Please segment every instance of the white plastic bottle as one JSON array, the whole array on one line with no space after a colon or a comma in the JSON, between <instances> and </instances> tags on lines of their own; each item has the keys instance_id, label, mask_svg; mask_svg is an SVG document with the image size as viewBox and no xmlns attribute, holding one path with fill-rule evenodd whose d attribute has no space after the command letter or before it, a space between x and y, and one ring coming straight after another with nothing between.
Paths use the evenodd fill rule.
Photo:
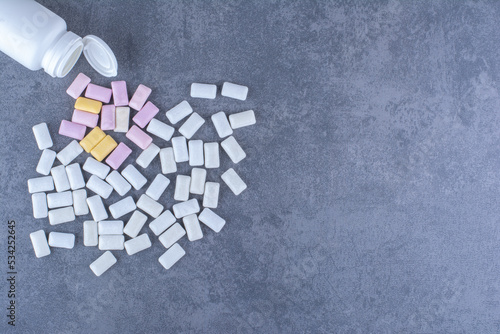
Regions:
<instances>
[{"instance_id":1,"label":"white plastic bottle","mask_svg":"<svg viewBox=\"0 0 500 334\"><path fill-rule=\"evenodd\" d=\"M83 52L88 61L95 70L104 76L111 77L117 75L117 63L116 58L107 44L98 37L90 35L83 38L67 30L66 22L60 17L48 9L33 0L0 0L0 50L30 70L38 70L43 68L51 77L64 77L69 73Z\"/></svg>"}]
</instances>

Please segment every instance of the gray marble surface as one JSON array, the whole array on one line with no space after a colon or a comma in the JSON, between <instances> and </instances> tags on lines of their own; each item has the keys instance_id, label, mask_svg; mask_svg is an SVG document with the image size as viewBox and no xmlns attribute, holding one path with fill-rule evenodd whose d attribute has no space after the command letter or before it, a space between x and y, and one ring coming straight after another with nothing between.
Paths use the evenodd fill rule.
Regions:
<instances>
[{"instance_id":1,"label":"gray marble surface","mask_svg":"<svg viewBox=\"0 0 500 334\"><path fill-rule=\"evenodd\" d=\"M165 250L150 231L154 247L131 257L124 252L114 252L119 263L98 279L87 267L101 252L82 245L82 220L54 227L45 220L33 220L26 180L34 175L39 156L30 127L44 120L55 133L61 120L71 117L73 101L64 91L79 71L90 75L95 83L109 85L110 80L95 73L82 57L67 79L52 79L42 71L30 72L0 53L0 182L2 274L6 276L6 223L10 218L17 222L17 333L498 333L500 329L500 140L499 79L500 3L485 1L100 1L39 1L67 20L69 29L80 35L94 34L106 40L115 52L120 66L118 78L128 81L130 94L140 82L154 89L150 99L162 109L158 119L166 120L164 112L185 98L205 118L222 109L230 113L254 108L258 124L238 130L235 135L249 156L234 168L250 186L237 198L223 184L218 213L229 221L218 235L204 228L205 237L199 242L180 241L188 255L167 272L156 260ZM226 80L250 86L248 101L241 102L219 97L212 101L188 98L190 82L221 83ZM42 228L47 231L76 231L77 241L74 250L55 249L49 257L35 259L28 233ZM197 138L218 139L209 121ZM1 278L2 311L7 307L7 279ZM145 173L149 181L161 170L157 159ZM69 139L54 135L57 151L66 145ZM2 314L0 332L14 332ZM171 207L173 186L161 202ZM233 166L224 155L221 171ZM218 180L218 172L210 171L209 179ZM108 205L117 200L116 194L106 201ZM136 146L130 162L140 153Z\"/></svg>"}]
</instances>

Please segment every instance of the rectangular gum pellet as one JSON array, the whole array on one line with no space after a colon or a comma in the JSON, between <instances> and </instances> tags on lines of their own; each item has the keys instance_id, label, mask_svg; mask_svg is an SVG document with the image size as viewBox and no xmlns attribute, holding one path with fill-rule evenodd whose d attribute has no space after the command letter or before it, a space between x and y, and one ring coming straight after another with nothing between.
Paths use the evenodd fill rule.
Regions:
<instances>
[{"instance_id":1,"label":"rectangular gum pellet","mask_svg":"<svg viewBox=\"0 0 500 334\"><path fill-rule=\"evenodd\" d=\"M97 126L99 118L99 115L84 111L79 110L75 108L72 117L72 122L84 125L88 127L93 128Z\"/></svg>"},{"instance_id":2,"label":"rectangular gum pellet","mask_svg":"<svg viewBox=\"0 0 500 334\"><path fill-rule=\"evenodd\" d=\"M187 216L183 217L183 222L187 235L189 241L195 241L203 238L203 235L199 221L195 213Z\"/></svg>"},{"instance_id":3,"label":"rectangular gum pellet","mask_svg":"<svg viewBox=\"0 0 500 334\"><path fill-rule=\"evenodd\" d=\"M96 127L86 135L80 142L81 147L86 151L84 152L90 153L106 136L106 134L98 127Z\"/></svg>"},{"instance_id":4,"label":"rectangular gum pellet","mask_svg":"<svg viewBox=\"0 0 500 334\"><path fill-rule=\"evenodd\" d=\"M124 248L124 242L125 240L124 235L120 234L121 235L100 235L98 239L100 241L99 242L98 246L99 250L123 250Z\"/></svg>"},{"instance_id":5,"label":"rectangular gum pellet","mask_svg":"<svg viewBox=\"0 0 500 334\"><path fill-rule=\"evenodd\" d=\"M38 148L41 150L52 147L53 146L53 142L49 132L48 127L46 123L41 123L32 127L32 128Z\"/></svg>"},{"instance_id":6,"label":"rectangular gum pellet","mask_svg":"<svg viewBox=\"0 0 500 334\"><path fill-rule=\"evenodd\" d=\"M59 192L65 191L70 189L70 185L69 182L64 165L61 165L54 167L51 169L51 173L54 183L56 191Z\"/></svg>"},{"instance_id":7,"label":"rectangular gum pellet","mask_svg":"<svg viewBox=\"0 0 500 334\"><path fill-rule=\"evenodd\" d=\"M221 95L227 97L244 101L246 100L248 92L248 87L246 86L236 84L228 82L224 82L223 85Z\"/></svg>"},{"instance_id":8,"label":"rectangular gum pellet","mask_svg":"<svg viewBox=\"0 0 500 334\"><path fill-rule=\"evenodd\" d=\"M217 86L213 84L193 83L192 82L190 96L196 98L215 99L217 90Z\"/></svg>"},{"instance_id":9,"label":"rectangular gum pellet","mask_svg":"<svg viewBox=\"0 0 500 334\"><path fill-rule=\"evenodd\" d=\"M215 232L219 233L221 229L222 229L226 222L225 220L216 214L211 210L207 208L206 208L199 214L198 218L199 220Z\"/></svg>"},{"instance_id":10,"label":"rectangular gum pellet","mask_svg":"<svg viewBox=\"0 0 500 334\"><path fill-rule=\"evenodd\" d=\"M111 167L116 170L117 169L121 166L126 159L132 152L132 151L127 145L123 143L119 143L115 150L109 155L105 162Z\"/></svg>"},{"instance_id":11,"label":"rectangular gum pellet","mask_svg":"<svg viewBox=\"0 0 500 334\"><path fill-rule=\"evenodd\" d=\"M238 174L231 168L229 168L226 172L221 175L222 180L225 182L228 187L232 190L235 195L238 195L247 188L247 186Z\"/></svg>"},{"instance_id":12,"label":"rectangular gum pellet","mask_svg":"<svg viewBox=\"0 0 500 334\"><path fill-rule=\"evenodd\" d=\"M141 235L129 240L124 243L124 246L126 250L128 255L132 255L151 247L152 244L147 233L146 233L141 234Z\"/></svg>"},{"instance_id":13,"label":"rectangular gum pellet","mask_svg":"<svg viewBox=\"0 0 500 334\"><path fill-rule=\"evenodd\" d=\"M84 221L83 226L83 240L84 246L97 246L98 244L98 227L97 222L93 221Z\"/></svg>"},{"instance_id":14,"label":"rectangular gum pellet","mask_svg":"<svg viewBox=\"0 0 500 334\"><path fill-rule=\"evenodd\" d=\"M125 167L121 173L122 176L137 190L141 189L147 182L147 179L131 164L126 167Z\"/></svg>"},{"instance_id":15,"label":"rectangular gum pellet","mask_svg":"<svg viewBox=\"0 0 500 334\"><path fill-rule=\"evenodd\" d=\"M149 122L149 124L146 130L150 133L159 137L166 141L170 140L175 130L174 128L154 118Z\"/></svg>"},{"instance_id":16,"label":"rectangular gum pellet","mask_svg":"<svg viewBox=\"0 0 500 334\"><path fill-rule=\"evenodd\" d=\"M174 152L172 147L168 147L160 150L160 161L161 165L162 173L165 174L175 173L177 170L176 162L175 161Z\"/></svg>"},{"instance_id":17,"label":"rectangular gum pellet","mask_svg":"<svg viewBox=\"0 0 500 334\"><path fill-rule=\"evenodd\" d=\"M167 270L169 269L176 263L186 254L184 250L179 244L176 243L173 245L163 254L158 259L161 265Z\"/></svg>"},{"instance_id":18,"label":"rectangular gum pellet","mask_svg":"<svg viewBox=\"0 0 500 334\"><path fill-rule=\"evenodd\" d=\"M135 125L133 125L126 134L127 139L128 138L143 150L147 148L152 142L152 138L148 135L145 132Z\"/></svg>"},{"instance_id":19,"label":"rectangular gum pellet","mask_svg":"<svg viewBox=\"0 0 500 334\"><path fill-rule=\"evenodd\" d=\"M220 187L220 184L216 182L206 182L205 185L205 189L203 199L203 207L210 208L217 208L218 204L218 200Z\"/></svg>"},{"instance_id":20,"label":"rectangular gum pellet","mask_svg":"<svg viewBox=\"0 0 500 334\"><path fill-rule=\"evenodd\" d=\"M43 175L47 175L49 174L55 160L56 156L56 152L52 150L48 149L44 149L46 150L43 150L36 168L36 172Z\"/></svg>"},{"instance_id":21,"label":"rectangular gum pellet","mask_svg":"<svg viewBox=\"0 0 500 334\"><path fill-rule=\"evenodd\" d=\"M112 90L108 88L93 84L89 83L87 87L85 94L85 97L105 103L109 103L111 99L112 94Z\"/></svg>"},{"instance_id":22,"label":"rectangular gum pellet","mask_svg":"<svg viewBox=\"0 0 500 334\"><path fill-rule=\"evenodd\" d=\"M51 253L46 236L44 230L39 230L30 234L30 238L33 246L36 257L39 258L49 255Z\"/></svg>"},{"instance_id":23,"label":"rectangular gum pellet","mask_svg":"<svg viewBox=\"0 0 500 334\"><path fill-rule=\"evenodd\" d=\"M136 205L132 197L128 196L123 199L113 204L108 207L111 214L115 219L119 218L135 210L136 209Z\"/></svg>"},{"instance_id":24,"label":"rectangular gum pellet","mask_svg":"<svg viewBox=\"0 0 500 334\"><path fill-rule=\"evenodd\" d=\"M133 238L135 238L140 232L140 231L146 222L147 220L147 216L141 212L137 210L138 211L134 211L129 220L124 228L123 233Z\"/></svg>"},{"instance_id":25,"label":"rectangular gum pellet","mask_svg":"<svg viewBox=\"0 0 500 334\"><path fill-rule=\"evenodd\" d=\"M71 233L54 232L54 231L49 233L48 243L50 247L55 247L60 248L71 249L74 247L75 239L75 235Z\"/></svg>"},{"instance_id":26,"label":"rectangular gum pellet","mask_svg":"<svg viewBox=\"0 0 500 334\"><path fill-rule=\"evenodd\" d=\"M150 197L155 200L158 201L160 197L164 192L170 183L170 180L166 177L161 174L157 174L157 175L146 191L145 193Z\"/></svg>"},{"instance_id":27,"label":"rectangular gum pellet","mask_svg":"<svg viewBox=\"0 0 500 334\"><path fill-rule=\"evenodd\" d=\"M73 140L63 149L58 153L57 153L56 157L63 165L67 165L72 162L75 158L83 152L83 149L76 140Z\"/></svg>"},{"instance_id":28,"label":"rectangular gum pellet","mask_svg":"<svg viewBox=\"0 0 500 334\"><path fill-rule=\"evenodd\" d=\"M190 214L198 213L200 210L199 204L197 200L197 199L194 198L187 201L178 203L172 206L172 210L176 218L181 218Z\"/></svg>"},{"instance_id":29,"label":"rectangular gum pellet","mask_svg":"<svg viewBox=\"0 0 500 334\"><path fill-rule=\"evenodd\" d=\"M85 182L83 176L80 165L78 163L74 163L67 166L66 167L66 173L72 190L76 190L84 187L85 186Z\"/></svg>"},{"instance_id":30,"label":"rectangular gum pellet","mask_svg":"<svg viewBox=\"0 0 500 334\"><path fill-rule=\"evenodd\" d=\"M68 95L70 95L72 98L77 99L83 92L91 81L89 77L82 73L79 73L71 84L66 91Z\"/></svg>"},{"instance_id":31,"label":"rectangular gum pellet","mask_svg":"<svg viewBox=\"0 0 500 334\"><path fill-rule=\"evenodd\" d=\"M151 143L138 157L136 160L137 165L141 166L143 168L147 168L154 159L159 153L160 152L160 148L156 145L153 143Z\"/></svg>"},{"instance_id":32,"label":"rectangular gum pellet","mask_svg":"<svg viewBox=\"0 0 500 334\"><path fill-rule=\"evenodd\" d=\"M35 193L31 195L33 196L32 197L33 217L36 219L45 218L48 216L48 212L47 197L45 193Z\"/></svg>"},{"instance_id":33,"label":"rectangular gum pellet","mask_svg":"<svg viewBox=\"0 0 500 334\"><path fill-rule=\"evenodd\" d=\"M101 179L105 179L108 174L110 170L110 167L98 161L91 157L88 157L85 162L82 169L89 173L95 175Z\"/></svg>"},{"instance_id":34,"label":"rectangular gum pellet","mask_svg":"<svg viewBox=\"0 0 500 334\"><path fill-rule=\"evenodd\" d=\"M45 177L40 177L29 179L27 181L29 193L34 193L51 191L54 190L54 186L53 177L51 176L43 176Z\"/></svg>"},{"instance_id":35,"label":"rectangular gum pellet","mask_svg":"<svg viewBox=\"0 0 500 334\"><path fill-rule=\"evenodd\" d=\"M87 202L87 191L84 189L79 189L74 191L73 190L72 196L73 194L73 204L74 212L76 216L87 215L89 212L89 210Z\"/></svg>"},{"instance_id":36,"label":"rectangular gum pellet","mask_svg":"<svg viewBox=\"0 0 500 334\"><path fill-rule=\"evenodd\" d=\"M99 114L101 110L102 104L102 102L83 97L78 97L75 103L74 108L80 110L90 112L95 114Z\"/></svg>"},{"instance_id":37,"label":"rectangular gum pellet","mask_svg":"<svg viewBox=\"0 0 500 334\"><path fill-rule=\"evenodd\" d=\"M109 220L107 221L102 221L98 222L98 234L101 235L116 235L123 234L123 228L124 226L123 221L119 220Z\"/></svg>"},{"instance_id":38,"label":"rectangular gum pellet","mask_svg":"<svg viewBox=\"0 0 500 334\"><path fill-rule=\"evenodd\" d=\"M69 206L52 210L49 210L48 215L50 225L56 225L68 222L73 221L75 220L75 216L74 212L73 207Z\"/></svg>"},{"instance_id":39,"label":"rectangular gum pellet","mask_svg":"<svg viewBox=\"0 0 500 334\"><path fill-rule=\"evenodd\" d=\"M191 140L188 142L189 160L189 165L192 166L200 166L204 165L204 160L203 141L201 140Z\"/></svg>"},{"instance_id":40,"label":"rectangular gum pellet","mask_svg":"<svg viewBox=\"0 0 500 334\"><path fill-rule=\"evenodd\" d=\"M164 208L163 205L152 199L148 196L146 194L142 194L136 204L138 208L145 212L154 218L156 218L160 215Z\"/></svg>"},{"instance_id":41,"label":"rectangular gum pellet","mask_svg":"<svg viewBox=\"0 0 500 334\"><path fill-rule=\"evenodd\" d=\"M47 204L49 209L57 208L62 207L71 206L73 205L73 201L72 192L70 191L63 191L65 192L53 193L49 193L47 196Z\"/></svg>"},{"instance_id":42,"label":"rectangular gum pellet","mask_svg":"<svg viewBox=\"0 0 500 334\"><path fill-rule=\"evenodd\" d=\"M97 161L101 161L105 158L117 147L117 143L116 142L111 136L107 135L101 142L98 143L90 153Z\"/></svg>"},{"instance_id":43,"label":"rectangular gum pellet","mask_svg":"<svg viewBox=\"0 0 500 334\"><path fill-rule=\"evenodd\" d=\"M182 175L177 175L176 178L174 194L174 200L179 201L187 201L189 197L189 192L190 188L191 178L190 176Z\"/></svg>"},{"instance_id":44,"label":"rectangular gum pellet","mask_svg":"<svg viewBox=\"0 0 500 334\"><path fill-rule=\"evenodd\" d=\"M205 121L198 113L194 112L178 130L185 138L190 139L198 130L205 122Z\"/></svg>"},{"instance_id":45,"label":"rectangular gum pellet","mask_svg":"<svg viewBox=\"0 0 500 334\"><path fill-rule=\"evenodd\" d=\"M92 175L89 179L86 185L87 188L103 198L103 199L107 199L113 191L113 187L109 185L109 184L98 177L94 175Z\"/></svg>"},{"instance_id":46,"label":"rectangular gum pellet","mask_svg":"<svg viewBox=\"0 0 500 334\"><path fill-rule=\"evenodd\" d=\"M253 110L248 110L246 111L245 111L229 115L229 121L232 128L233 129L235 129L255 124L256 122L255 115Z\"/></svg>"},{"instance_id":47,"label":"rectangular gum pellet","mask_svg":"<svg viewBox=\"0 0 500 334\"><path fill-rule=\"evenodd\" d=\"M220 138L223 138L228 136L232 134L233 133L233 129L231 127L226 115L223 111L220 111L220 112L213 114L211 117L212 122Z\"/></svg>"},{"instance_id":48,"label":"rectangular gum pellet","mask_svg":"<svg viewBox=\"0 0 500 334\"><path fill-rule=\"evenodd\" d=\"M107 251L104 253L98 258L93 262L90 264L90 268L94 273L95 275L99 277L100 276L118 261L117 260L116 258L110 251Z\"/></svg>"},{"instance_id":49,"label":"rectangular gum pellet","mask_svg":"<svg viewBox=\"0 0 500 334\"><path fill-rule=\"evenodd\" d=\"M114 105L105 105L102 107L101 114L101 130L114 130L115 128L116 123L115 122L116 118L115 107Z\"/></svg>"},{"instance_id":50,"label":"rectangular gum pellet","mask_svg":"<svg viewBox=\"0 0 500 334\"><path fill-rule=\"evenodd\" d=\"M169 210L165 210L161 215L152 221L149 225L149 227L157 237L159 235L162 233L173 224L177 221L173 214Z\"/></svg>"},{"instance_id":51,"label":"rectangular gum pellet","mask_svg":"<svg viewBox=\"0 0 500 334\"><path fill-rule=\"evenodd\" d=\"M180 162L186 162L189 160L189 156L186 138L182 136L176 136L178 137L173 137L171 141L175 159L175 162L179 163Z\"/></svg>"},{"instance_id":52,"label":"rectangular gum pellet","mask_svg":"<svg viewBox=\"0 0 500 334\"><path fill-rule=\"evenodd\" d=\"M162 234L159 236L158 240L162 243L165 248L169 248L187 233L185 232L184 228L178 223L175 223Z\"/></svg>"},{"instance_id":53,"label":"rectangular gum pellet","mask_svg":"<svg viewBox=\"0 0 500 334\"><path fill-rule=\"evenodd\" d=\"M193 112L192 108L187 101L184 100L166 112L166 115L170 122L170 123L175 124Z\"/></svg>"},{"instance_id":54,"label":"rectangular gum pellet","mask_svg":"<svg viewBox=\"0 0 500 334\"><path fill-rule=\"evenodd\" d=\"M214 168L219 168L220 164L219 149L219 144L216 142L209 142L211 143L204 143L204 148L205 168L209 169Z\"/></svg>"},{"instance_id":55,"label":"rectangular gum pellet","mask_svg":"<svg viewBox=\"0 0 500 334\"><path fill-rule=\"evenodd\" d=\"M157 107L152 103L148 101L141 109L133 118L133 120L140 128L144 128L158 113L159 112L159 108Z\"/></svg>"},{"instance_id":56,"label":"rectangular gum pellet","mask_svg":"<svg viewBox=\"0 0 500 334\"><path fill-rule=\"evenodd\" d=\"M66 120L62 120L59 129L59 134L62 135L75 139L80 140L84 138L86 130L86 126L81 124L71 122Z\"/></svg>"},{"instance_id":57,"label":"rectangular gum pellet","mask_svg":"<svg viewBox=\"0 0 500 334\"><path fill-rule=\"evenodd\" d=\"M189 192L193 194L203 195L205 187L206 176L207 174L206 170L201 168L196 168L196 167L192 169L191 173L191 177L190 188Z\"/></svg>"},{"instance_id":58,"label":"rectangular gum pellet","mask_svg":"<svg viewBox=\"0 0 500 334\"><path fill-rule=\"evenodd\" d=\"M223 141L221 142L221 146L230 158L235 165L246 157L246 154L233 136L230 136Z\"/></svg>"},{"instance_id":59,"label":"rectangular gum pellet","mask_svg":"<svg viewBox=\"0 0 500 334\"><path fill-rule=\"evenodd\" d=\"M126 81L114 81L110 83L112 84L111 85L113 96L113 101L115 106L127 106L129 102L127 88Z\"/></svg>"},{"instance_id":60,"label":"rectangular gum pellet","mask_svg":"<svg viewBox=\"0 0 500 334\"><path fill-rule=\"evenodd\" d=\"M99 221L104 220L108 218L108 215L101 198L99 195L94 195L94 196L87 198L87 203L90 211L92 215L94 221Z\"/></svg>"},{"instance_id":61,"label":"rectangular gum pellet","mask_svg":"<svg viewBox=\"0 0 500 334\"><path fill-rule=\"evenodd\" d=\"M126 180L122 175L115 170L113 170L106 178L106 182L109 183L120 196L124 196L127 192L131 190L132 187ZM110 208L111 210L111 205Z\"/></svg>"},{"instance_id":62,"label":"rectangular gum pellet","mask_svg":"<svg viewBox=\"0 0 500 334\"><path fill-rule=\"evenodd\" d=\"M143 107L152 91L151 88L148 87L144 85L140 84L133 95L129 103L129 106L133 109L138 111Z\"/></svg>"},{"instance_id":63,"label":"rectangular gum pellet","mask_svg":"<svg viewBox=\"0 0 500 334\"><path fill-rule=\"evenodd\" d=\"M115 114L115 127L114 132L119 132L124 133L128 131L129 129L130 107L116 107Z\"/></svg>"}]
</instances>

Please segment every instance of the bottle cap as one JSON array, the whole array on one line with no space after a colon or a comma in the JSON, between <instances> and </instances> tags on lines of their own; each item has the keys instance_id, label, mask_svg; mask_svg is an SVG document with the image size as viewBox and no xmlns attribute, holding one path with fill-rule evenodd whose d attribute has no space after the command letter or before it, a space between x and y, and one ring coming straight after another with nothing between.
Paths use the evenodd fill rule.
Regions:
<instances>
[{"instance_id":1,"label":"bottle cap","mask_svg":"<svg viewBox=\"0 0 500 334\"><path fill-rule=\"evenodd\" d=\"M118 67L117 60L113 52L107 44L100 38L96 36L92 35L88 35L82 39L83 45L83 52L85 57L89 63L97 72L106 77L113 77L117 75L117 71Z\"/></svg>"}]
</instances>

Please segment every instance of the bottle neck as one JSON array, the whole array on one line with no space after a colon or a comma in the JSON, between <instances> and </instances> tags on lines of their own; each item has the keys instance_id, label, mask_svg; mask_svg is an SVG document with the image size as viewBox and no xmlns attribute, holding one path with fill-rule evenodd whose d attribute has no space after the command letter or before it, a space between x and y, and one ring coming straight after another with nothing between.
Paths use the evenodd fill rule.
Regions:
<instances>
[{"instance_id":1,"label":"bottle neck","mask_svg":"<svg viewBox=\"0 0 500 334\"><path fill-rule=\"evenodd\" d=\"M53 77L57 77L61 78L67 75L74 66L76 62L79 58L83 50L83 45L82 38L72 32L66 32L46 51L42 61L42 66L46 72Z\"/></svg>"}]
</instances>

